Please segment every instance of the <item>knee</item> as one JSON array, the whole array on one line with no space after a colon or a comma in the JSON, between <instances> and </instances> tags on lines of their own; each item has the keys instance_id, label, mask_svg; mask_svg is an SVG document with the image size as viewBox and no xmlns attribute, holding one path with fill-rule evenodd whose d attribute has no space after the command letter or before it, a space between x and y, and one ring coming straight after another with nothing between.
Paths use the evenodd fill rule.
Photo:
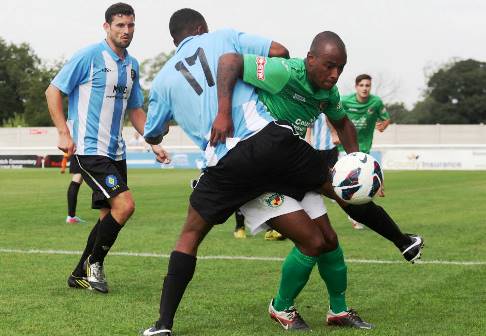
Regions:
<instances>
[{"instance_id":1,"label":"knee","mask_svg":"<svg viewBox=\"0 0 486 336\"><path fill-rule=\"evenodd\" d=\"M125 216L128 218L132 216L135 211L135 203L133 199L128 199L130 200L127 200L124 210Z\"/></svg>"},{"instance_id":2,"label":"knee","mask_svg":"<svg viewBox=\"0 0 486 336\"><path fill-rule=\"evenodd\" d=\"M133 199L131 198L126 198L121 202L117 203L115 207L112 206L112 212L113 212L117 213L120 218L121 218L123 222L125 222L131 217L135 210L135 203Z\"/></svg>"},{"instance_id":3,"label":"knee","mask_svg":"<svg viewBox=\"0 0 486 336\"><path fill-rule=\"evenodd\" d=\"M338 240L337 234L334 232L332 232L325 237L326 247L324 252L327 252L335 250L338 246L339 243Z\"/></svg>"},{"instance_id":4,"label":"knee","mask_svg":"<svg viewBox=\"0 0 486 336\"><path fill-rule=\"evenodd\" d=\"M323 253L327 250L328 246L325 240L324 240L322 236L316 236L311 239L307 240L305 245L300 248L303 253L309 256L312 256L316 257Z\"/></svg>"}]
</instances>

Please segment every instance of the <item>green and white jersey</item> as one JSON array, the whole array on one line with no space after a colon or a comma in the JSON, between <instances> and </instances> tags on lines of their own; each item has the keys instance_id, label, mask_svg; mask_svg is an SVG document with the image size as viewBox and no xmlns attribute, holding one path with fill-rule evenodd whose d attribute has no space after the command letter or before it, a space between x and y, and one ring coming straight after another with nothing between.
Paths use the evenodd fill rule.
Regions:
<instances>
[{"instance_id":1,"label":"green and white jersey","mask_svg":"<svg viewBox=\"0 0 486 336\"><path fill-rule=\"evenodd\" d=\"M339 89L335 86L328 90L314 89L308 80L304 60L298 59L271 58L253 55L244 55L244 69L243 80L248 83L258 88L259 99L263 102L273 117L278 120L284 120L292 124L301 137L305 136L306 130L317 118L322 113L326 114L331 120L338 120L344 117L345 113L340 103Z\"/></svg>"},{"instance_id":2,"label":"green and white jersey","mask_svg":"<svg viewBox=\"0 0 486 336\"><path fill-rule=\"evenodd\" d=\"M375 126L378 120L386 120L390 118L389 114L385 109L383 102L378 96L370 95L367 101L363 103L358 101L355 93L343 97L341 101L347 116L353 123L356 129L360 152L369 153L372 145ZM339 147L340 152L344 150L341 145Z\"/></svg>"}]
</instances>

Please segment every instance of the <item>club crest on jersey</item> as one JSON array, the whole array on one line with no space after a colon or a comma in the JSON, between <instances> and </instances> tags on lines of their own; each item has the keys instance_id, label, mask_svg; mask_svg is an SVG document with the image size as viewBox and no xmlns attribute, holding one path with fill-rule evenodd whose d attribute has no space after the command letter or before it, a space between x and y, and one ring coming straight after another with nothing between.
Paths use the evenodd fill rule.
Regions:
<instances>
[{"instance_id":1,"label":"club crest on jersey","mask_svg":"<svg viewBox=\"0 0 486 336\"><path fill-rule=\"evenodd\" d=\"M118 187L118 181L116 176L114 175L107 175L105 179L105 184L110 188L114 188Z\"/></svg>"},{"instance_id":2,"label":"club crest on jersey","mask_svg":"<svg viewBox=\"0 0 486 336\"><path fill-rule=\"evenodd\" d=\"M131 69L131 78L133 81L136 77L136 71L133 69Z\"/></svg>"},{"instance_id":3,"label":"club crest on jersey","mask_svg":"<svg viewBox=\"0 0 486 336\"><path fill-rule=\"evenodd\" d=\"M268 207L275 208L280 206L283 204L285 197L286 196L277 193L273 193L275 194L272 194L266 198L265 199L265 203L266 203Z\"/></svg>"},{"instance_id":4,"label":"club crest on jersey","mask_svg":"<svg viewBox=\"0 0 486 336\"><path fill-rule=\"evenodd\" d=\"M373 108L369 108L367 111L367 113L371 115L372 114L374 113L374 109Z\"/></svg>"},{"instance_id":5,"label":"club crest on jersey","mask_svg":"<svg viewBox=\"0 0 486 336\"><path fill-rule=\"evenodd\" d=\"M264 71L265 69L266 59L263 57L258 56L257 58L256 56L257 72L257 79L259 80L263 80L265 79L265 75Z\"/></svg>"}]
</instances>

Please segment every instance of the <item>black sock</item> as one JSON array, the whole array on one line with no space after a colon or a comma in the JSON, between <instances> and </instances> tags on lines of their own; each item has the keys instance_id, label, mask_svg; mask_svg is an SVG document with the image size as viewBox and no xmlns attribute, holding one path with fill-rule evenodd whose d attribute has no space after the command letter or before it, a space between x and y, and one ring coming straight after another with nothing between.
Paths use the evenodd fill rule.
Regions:
<instances>
[{"instance_id":1,"label":"black sock","mask_svg":"<svg viewBox=\"0 0 486 336\"><path fill-rule=\"evenodd\" d=\"M169 262L167 275L164 279L159 310L160 317L156 324L157 328L164 327L170 329L172 328L174 317L185 290L192 278L195 270L197 257L176 251L172 251Z\"/></svg>"},{"instance_id":2,"label":"black sock","mask_svg":"<svg viewBox=\"0 0 486 336\"><path fill-rule=\"evenodd\" d=\"M97 262L103 263L105 257L112 246L115 242L119 232L123 228L112 216L109 212L100 222L95 241L92 254L91 253L90 262L94 263Z\"/></svg>"},{"instance_id":3,"label":"black sock","mask_svg":"<svg viewBox=\"0 0 486 336\"><path fill-rule=\"evenodd\" d=\"M382 207L378 206L373 202L360 205L349 205L344 208L345 212L353 219L365 225L387 239L394 243L399 248L411 243L411 238L401 232L398 226Z\"/></svg>"},{"instance_id":4,"label":"black sock","mask_svg":"<svg viewBox=\"0 0 486 336\"><path fill-rule=\"evenodd\" d=\"M67 191L68 214L68 216L74 217L76 212L77 198L80 186L80 183L74 182L76 181L71 181Z\"/></svg>"},{"instance_id":5,"label":"black sock","mask_svg":"<svg viewBox=\"0 0 486 336\"><path fill-rule=\"evenodd\" d=\"M236 231L241 228L243 228L245 227L244 220L244 216L241 212L239 208L235 213L235 218L236 222L235 231Z\"/></svg>"},{"instance_id":6,"label":"black sock","mask_svg":"<svg viewBox=\"0 0 486 336\"><path fill-rule=\"evenodd\" d=\"M92 253L100 221L99 218L97 222L95 225L92 229L88 237L87 241L86 246L80 259L78 264L73 272L73 275L80 277L81 277L85 276L85 272L83 270L83 266L86 259Z\"/></svg>"}]
</instances>

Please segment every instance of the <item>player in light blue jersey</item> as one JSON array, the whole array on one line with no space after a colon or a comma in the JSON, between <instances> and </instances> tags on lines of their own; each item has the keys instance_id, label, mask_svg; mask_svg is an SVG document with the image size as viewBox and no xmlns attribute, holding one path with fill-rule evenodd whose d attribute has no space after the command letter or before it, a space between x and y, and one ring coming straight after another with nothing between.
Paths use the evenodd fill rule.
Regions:
<instances>
[{"instance_id":1,"label":"player in light blue jersey","mask_svg":"<svg viewBox=\"0 0 486 336\"><path fill-rule=\"evenodd\" d=\"M226 122L217 113L219 109L217 98L222 93L220 89L216 90L216 79L220 80L217 65L220 55L232 51L249 50L263 56L288 57L288 51L278 43L230 30L208 33L207 25L201 14L191 9L183 9L174 13L170 19L169 28L177 49L173 58L166 63L156 78L151 89L149 108L144 137L148 143L159 143L167 131L167 122L173 118L205 154L207 165L191 195L187 218L175 247L170 256L167 274L164 281L160 303L159 317L154 326L145 330L142 335L171 336L175 312L195 271L198 247L213 225L223 223L237 208L270 190L301 200L307 191L321 189L325 184L332 191L328 178L328 172L323 171L324 158L296 134L289 123L272 120L259 100L253 88L239 81L233 96L225 141L212 147L210 141L214 136L214 126ZM274 219L271 224L295 242L299 249L306 255L319 255L326 244L320 229L309 220L301 223L291 216L283 220Z\"/></svg>"},{"instance_id":2,"label":"player in light blue jersey","mask_svg":"<svg viewBox=\"0 0 486 336\"><path fill-rule=\"evenodd\" d=\"M255 90L249 85L239 82L236 89L233 108L234 128L234 135L223 144L213 147L209 145L211 128L217 112L216 70L219 56L228 50L246 50L255 54L268 55L272 41L256 36L237 32L233 30L221 30L210 34L199 36L191 36L185 39L178 44L175 55L168 61L153 81L150 96L149 112L145 130L144 137L149 139L163 134L168 121L174 119L205 154L206 166L215 166L222 157L240 141L246 139L262 129L273 119L258 100Z\"/></svg>"},{"instance_id":3,"label":"player in light blue jersey","mask_svg":"<svg viewBox=\"0 0 486 336\"><path fill-rule=\"evenodd\" d=\"M46 97L51 117L59 133L58 148L70 155L74 153L74 158L80 166L83 178L93 191L92 207L100 210L100 217L90 234L84 251L78 264L68 279L68 285L73 288L88 288L104 293L108 293L108 286L104 273L103 265L105 257L115 241L120 230L133 213L135 208L132 195L127 186L127 174L125 144L122 135L124 115L128 111L132 123L138 132L142 133L146 117L142 108L143 98L139 82L139 65L135 58L129 55L126 49L130 44L133 37L135 24L135 16L132 6L122 3L118 3L111 6L106 10L104 28L107 38L99 43L83 49L74 55L55 77L46 91ZM68 95L69 105L67 123L64 116L62 102L62 93ZM161 161L167 160L167 152L155 145L153 149Z\"/></svg>"},{"instance_id":4,"label":"player in light blue jersey","mask_svg":"<svg viewBox=\"0 0 486 336\"><path fill-rule=\"evenodd\" d=\"M306 138L313 147L318 150L331 150L336 147L338 139L337 133L333 127L329 123L326 116L324 114L320 114L311 127L307 131Z\"/></svg>"}]
</instances>

